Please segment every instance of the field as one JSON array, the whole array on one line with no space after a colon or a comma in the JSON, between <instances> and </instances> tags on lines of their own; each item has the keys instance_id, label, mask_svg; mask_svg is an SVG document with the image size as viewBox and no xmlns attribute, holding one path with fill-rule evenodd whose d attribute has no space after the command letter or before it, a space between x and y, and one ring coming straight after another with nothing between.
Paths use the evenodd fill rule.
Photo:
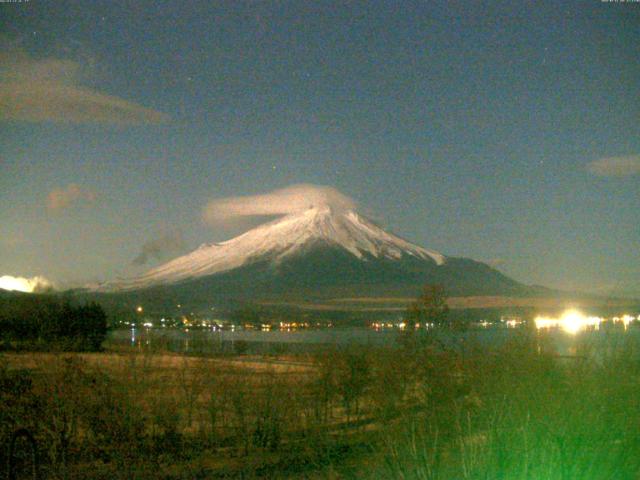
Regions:
<instances>
[{"instance_id":1,"label":"field","mask_svg":"<svg viewBox=\"0 0 640 480\"><path fill-rule=\"evenodd\" d=\"M102 353L3 353L0 359L0 433L5 448L14 430L25 427L37 443L36 467L42 478L314 478L491 479L633 479L640 475L640 395L640 360L638 345L625 340L596 353L580 343L573 358L559 358L539 334L525 329L504 345L488 347L470 341L444 346L432 335L407 334L399 347L330 349L309 355L189 357L158 351L137 351L113 347ZM18 478L27 478L33 463L28 443L19 439L13 461ZM7 464L7 448L2 449L2 463Z\"/></svg>"}]
</instances>

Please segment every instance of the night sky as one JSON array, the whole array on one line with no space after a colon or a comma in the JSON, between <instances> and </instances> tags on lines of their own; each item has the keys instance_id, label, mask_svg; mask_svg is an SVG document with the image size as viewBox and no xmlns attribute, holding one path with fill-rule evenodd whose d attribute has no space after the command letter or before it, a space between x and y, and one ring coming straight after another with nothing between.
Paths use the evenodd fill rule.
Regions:
<instances>
[{"instance_id":1,"label":"night sky","mask_svg":"<svg viewBox=\"0 0 640 480\"><path fill-rule=\"evenodd\" d=\"M439 252L485 261L525 283L614 294L640 292L640 3L574 2L326 2L322 1L126 2L32 1L0 4L0 275L43 275L63 287L133 275L206 242L223 240L242 232L243 225L213 225L203 222L203 209L211 199L262 193L300 183L331 186L353 199L379 223L408 240Z\"/></svg>"}]
</instances>

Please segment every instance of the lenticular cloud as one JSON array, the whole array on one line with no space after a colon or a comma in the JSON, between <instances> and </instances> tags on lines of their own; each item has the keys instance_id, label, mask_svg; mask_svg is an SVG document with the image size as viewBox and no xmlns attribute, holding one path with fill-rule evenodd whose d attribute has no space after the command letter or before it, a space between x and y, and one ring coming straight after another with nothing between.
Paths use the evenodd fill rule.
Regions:
<instances>
[{"instance_id":1,"label":"lenticular cloud","mask_svg":"<svg viewBox=\"0 0 640 480\"><path fill-rule=\"evenodd\" d=\"M299 184L259 195L230 197L212 200L205 207L203 213L203 219L207 224L216 225L229 223L249 217L270 216L280 216L300 212L315 207L329 207L337 211L351 210L356 208L356 202L332 187L303 184Z\"/></svg>"}]
</instances>

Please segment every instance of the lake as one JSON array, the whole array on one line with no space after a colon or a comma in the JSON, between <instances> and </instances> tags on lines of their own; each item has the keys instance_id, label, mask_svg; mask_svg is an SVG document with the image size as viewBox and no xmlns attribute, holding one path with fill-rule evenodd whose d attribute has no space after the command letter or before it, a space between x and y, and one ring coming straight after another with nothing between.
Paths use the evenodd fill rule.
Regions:
<instances>
[{"instance_id":1,"label":"lake","mask_svg":"<svg viewBox=\"0 0 640 480\"><path fill-rule=\"evenodd\" d=\"M404 333L396 329L376 329L361 327L307 329L292 331L229 330L215 331L204 329L148 328L121 329L110 331L108 341L113 344L134 346L140 349L158 348L181 353L200 354L235 353L300 353L320 350L328 347L343 348L351 345L368 346L395 346ZM463 332L434 332L443 343L460 346L464 344L498 345L514 337L529 334L535 336L540 345L561 355L581 355L585 352L601 352L623 344L640 345L640 327L631 324L627 329L615 324L602 328L570 333L558 328L527 331L524 327L508 328L500 326L492 326L485 328L473 328Z\"/></svg>"}]
</instances>

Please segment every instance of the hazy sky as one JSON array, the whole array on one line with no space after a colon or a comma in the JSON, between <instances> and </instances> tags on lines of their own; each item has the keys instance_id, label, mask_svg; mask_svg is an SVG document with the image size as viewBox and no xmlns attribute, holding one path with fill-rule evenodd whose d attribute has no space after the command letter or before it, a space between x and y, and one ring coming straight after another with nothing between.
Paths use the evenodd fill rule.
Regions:
<instances>
[{"instance_id":1,"label":"hazy sky","mask_svg":"<svg viewBox=\"0 0 640 480\"><path fill-rule=\"evenodd\" d=\"M239 233L241 227L203 222L203 209L212 199L262 193L300 183L331 186L356 201L399 236L443 253L487 261L522 282L612 292L640 290L640 3L573 2L456 2L192 1L78 2L32 0L24 3L0 3L0 275L44 276L65 286L135 274L166 258Z\"/></svg>"}]
</instances>

